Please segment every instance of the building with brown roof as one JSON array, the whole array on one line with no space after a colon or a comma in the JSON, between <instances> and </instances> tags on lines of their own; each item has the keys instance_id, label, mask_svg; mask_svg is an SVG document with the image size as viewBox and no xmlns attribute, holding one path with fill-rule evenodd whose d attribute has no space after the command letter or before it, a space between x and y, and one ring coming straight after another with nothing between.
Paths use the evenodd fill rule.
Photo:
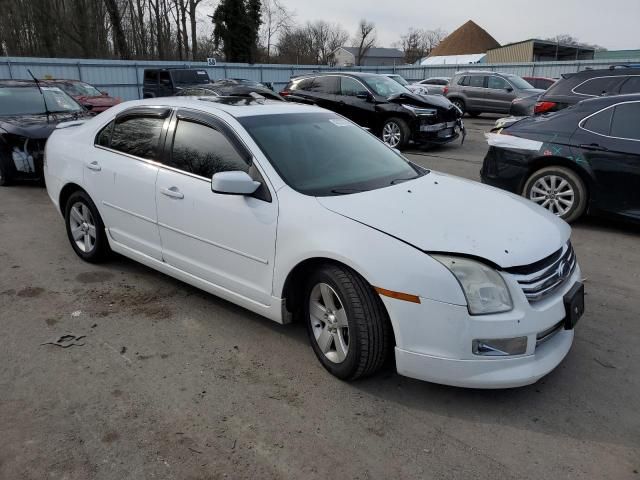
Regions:
<instances>
[{"instance_id":1,"label":"building with brown roof","mask_svg":"<svg viewBox=\"0 0 640 480\"><path fill-rule=\"evenodd\" d=\"M435 48L431 51L430 56L449 56L486 53L488 50L500 47L500 44L486 31L474 22L470 20L449 35Z\"/></svg>"}]
</instances>

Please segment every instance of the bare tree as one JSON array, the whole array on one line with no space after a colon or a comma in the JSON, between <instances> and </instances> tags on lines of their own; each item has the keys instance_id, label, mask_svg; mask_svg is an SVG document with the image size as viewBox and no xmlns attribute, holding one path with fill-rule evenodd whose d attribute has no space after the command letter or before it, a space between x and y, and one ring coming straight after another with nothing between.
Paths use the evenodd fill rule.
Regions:
<instances>
[{"instance_id":1,"label":"bare tree","mask_svg":"<svg viewBox=\"0 0 640 480\"><path fill-rule=\"evenodd\" d=\"M316 53L316 64L333 64L333 54L338 47L343 46L348 41L349 35L339 24L331 24L324 21L315 21L317 22L307 24L308 33L312 40L314 50Z\"/></svg>"},{"instance_id":2,"label":"bare tree","mask_svg":"<svg viewBox=\"0 0 640 480\"><path fill-rule=\"evenodd\" d=\"M406 34L402 35L398 46L405 52L405 62L411 64L429 55L434 48L439 44L442 39L446 37L446 33L442 30L429 30L410 28Z\"/></svg>"},{"instance_id":3,"label":"bare tree","mask_svg":"<svg viewBox=\"0 0 640 480\"><path fill-rule=\"evenodd\" d=\"M358 50L356 60L356 65L360 66L364 58L368 52L375 44L376 40L375 25L373 22L369 22L365 19L361 19L355 39L355 43L358 47Z\"/></svg>"},{"instance_id":4,"label":"bare tree","mask_svg":"<svg viewBox=\"0 0 640 480\"><path fill-rule=\"evenodd\" d=\"M294 18L294 14L290 11L278 0L262 0L262 23L260 36L262 43L266 49L266 55L267 61L270 60L272 47L279 35L293 26Z\"/></svg>"}]
</instances>

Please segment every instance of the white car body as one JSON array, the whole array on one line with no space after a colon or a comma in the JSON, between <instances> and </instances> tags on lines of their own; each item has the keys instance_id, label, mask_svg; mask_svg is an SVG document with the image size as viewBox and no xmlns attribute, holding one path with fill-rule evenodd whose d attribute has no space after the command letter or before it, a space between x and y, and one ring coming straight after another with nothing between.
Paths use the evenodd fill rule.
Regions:
<instances>
[{"instance_id":1,"label":"white car body","mask_svg":"<svg viewBox=\"0 0 640 480\"><path fill-rule=\"evenodd\" d=\"M554 369L570 350L574 335L573 330L560 330L539 346L536 336L563 321L566 313L562 298L581 277L577 263L568 278L547 298L530 304L516 276L505 269L535 263L567 247L571 228L546 210L513 194L434 171L406 183L350 195L315 197L302 194L288 186L238 120L241 116L324 111L315 107L280 102L233 106L183 96L122 103L80 125L57 129L47 142L45 172L48 195L61 212L60 197L71 184L86 190L101 214L112 250L282 324L291 320L285 306L287 280L294 268L307 260L321 258L344 264L359 273L372 287L419 296L419 304L381 295L394 331L396 368L400 374L432 382L465 387L502 388L531 384ZM189 109L223 121L249 149L273 201L266 202L247 197L212 193L211 181L178 172L155 161L138 159L93 144L97 133L126 108L158 106ZM425 252L455 254L479 258L498 267L514 303L510 312L477 316L470 315L466 299L458 280L445 266ZM508 357L476 356L471 347L473 339L527 336L526 353ZM167 191L181 191L183 202L167 196Z\"/></svg>"}]
</instances>

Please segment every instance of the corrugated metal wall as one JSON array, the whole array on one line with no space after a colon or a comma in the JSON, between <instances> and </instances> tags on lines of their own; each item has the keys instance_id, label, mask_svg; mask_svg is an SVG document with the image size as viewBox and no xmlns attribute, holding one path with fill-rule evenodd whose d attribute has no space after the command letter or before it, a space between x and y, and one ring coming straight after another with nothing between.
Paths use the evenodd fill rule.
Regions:
<instances>
[{"instance_id":1,"label":"corrugated metal wall","mask_svg":"<svg viewBox=\"0 0 640 480\"><path fill-rule=\"evenodd\" d=\"M488 51L484 61L491 63L510 63L529 62L533 60L533 51L534 41L527 41L491 50Z\"/></svg>"},{"instance_id":2,"label":"corrugated metal wall","mask_svg":"<svg viewBox=\"0 0 640 480\"><path fill-rule=\"evenodd\" d=\"M67 59L27 58L23 57L0 57L0 79L30 79L27 69L31 70L37 78L66 78L83 80L114 95L129 100L141 98L143 72L145 68L162 67L189 67L207 70L211 79L230 78L243 78L272 83L276 91L282 90L291 76L320 71L360 71L376 73L399 73L411 82L437 76L451 76L457 71L479 69L529 76L559 77L563 73L575 72L588 68L607 68L612 61L549 62L469 65L470 66L443 65L387 67L369 67L333 68L326 66L223 64L209 67L203 62L173 62ZM618 62L640 63L640 58L616 60Z\"/></svg>"}]
</instances>

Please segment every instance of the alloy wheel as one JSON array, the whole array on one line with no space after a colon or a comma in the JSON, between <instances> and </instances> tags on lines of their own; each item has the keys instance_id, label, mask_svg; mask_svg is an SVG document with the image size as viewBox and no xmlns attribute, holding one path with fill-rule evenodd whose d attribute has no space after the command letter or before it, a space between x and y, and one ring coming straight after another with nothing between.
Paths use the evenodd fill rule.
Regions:
<instances>
[{"instance_id":1,"label":"alloy wheel","mask_svg":"<svg viewBox=\"0 0 640 480\"><path fill-rule=\"evenodd\" d=\"M551 212L559 216L564 216L573 208L575 201L575 193L573 188L567 180L557 175L546 175L536 180L529 194L529 199L547 209Z\"/></svg>"},{"instance_id":2,"label":"alloy wheel","mask_svg":"<svg viewBox=\"0 0 640 480\"><path fill-rule=\"evenodd\" d=\"M96 225L92 214L88 206L82 202L75 202L71 208L69 221L72 236L78 248L85 253L90 253L96 247Z\"/></svg>"},{"instance_id":3,"label":"alloy wheel","mask_svg":"<svg viewBox=\"0 0 640 480\"><path fill-rule=\"evenodd\" d=\"M334 289L326 283L318 283L312 288L309 299L309 312L311 325L315 340L320 350L329 361L338 364L344 362L349 351L349 328L347 318L347 314L341 301Z\"/></svg>"},{"instance_id":4,"label":"alloy wheel","mask_svg":"<svg viewBox=\"0 0 640 480\"><path fill-rule=\"evenodd\" d=\"M400 126L394 122L389 122L384 125L382 135L383 142L389 146L393 148L397 147L400 144L402 135Z\"/></svg>"}]
</instances>

